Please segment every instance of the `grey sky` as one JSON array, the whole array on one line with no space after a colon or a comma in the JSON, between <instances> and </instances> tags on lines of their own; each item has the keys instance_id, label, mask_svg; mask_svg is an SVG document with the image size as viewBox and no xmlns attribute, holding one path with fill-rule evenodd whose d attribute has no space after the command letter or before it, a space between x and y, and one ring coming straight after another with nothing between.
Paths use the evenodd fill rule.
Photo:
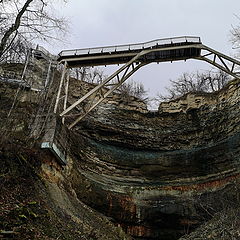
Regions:
<instances>
[{"instance_id":1,"label":"grey sky","mask_svg":"<svg viewBox=\"0 0 240 240\"><path fill-rule=\"evenodd\" d=\"M70 33L71 33L70 39L71 43L64 46L65 49L92 47L143 42L161 38L189 35L200 36L204 44L226 54L231 55L235 54L229 41L231 25L235 25L240 24L235 15L240 15L240 0L69 0L69 4L58 10L70 19L71 25ZM133 76L133 80L143 82L145 87L150 90L150 95L154 95L157 92L164 92L164 88L168 85L170 78L175 79L183 72L188 71L209 69L211 66L195 60L189 60L187 62L152 64L142 69ZM106 68L105 72L109 74L112 69ZM54 51L60 51L62 47L58 47Z\"/></svg>"}]
</instances>

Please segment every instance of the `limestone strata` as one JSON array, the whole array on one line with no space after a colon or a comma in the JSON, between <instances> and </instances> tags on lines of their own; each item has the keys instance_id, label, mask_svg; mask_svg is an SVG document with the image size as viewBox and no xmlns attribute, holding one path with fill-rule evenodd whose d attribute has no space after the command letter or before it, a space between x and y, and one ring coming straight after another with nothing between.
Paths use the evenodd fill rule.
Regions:
<instances>
[{"instance_id":1,"label":"limestone strata","mask_svg":"<svg viewBox=\"0 0 240 240\"><path fill-rule=\"evenodd\" d=\"M235 92L235 90L236 86L234 84L230 83L230 84L220 91L218 92L213 93L195 92L190 93L183 96L175 100L170 101L168 102L164 102L160 103L159 108L159 112L166 112L171 113L182 112L186 112L193 109L198 109L203 106L206 105L214 105L218 104L223 103L225 102L226 98L228 98L232 95L232 91Z\"/></svg>"},{"instance_id":2,"label":"limestone strata","mask_svg":"<svg viewBox=\"0 0 240 240\"><path fill-rule=\"evenodd\" d=\"M239 82L235 81L219 92L213 95L199 96L186 96L184 100L179 100L171 103L177 105L178 111L173 111L165 106L159 113L146 113L121 109L111 103L107 103L98 108L95 114L84 120L78 127L72 139L72 151L79 162L78 169L80 175L76 181L74 187L80 199L94 208L108 216L118 225L122 226L126 232L139 239L175 239L197 226L208 216L213 208L215 212L222 207L219 200L223 192L228 196L228 189L235 180L239 178L240 122L239 108L240 104L240 91ZM185 109L179 109L185 100ZM200 103L196 103L196 99L200 99ZM189 99L193 100L194 104Z\"/></svg>"},{"instance_id":3,"label":"limestone strata","mask_svg":"<svg viewBox=\"0 0 240 240\"><path fill-rule=\"evenodd\" d=\"M65 240L78 239L119 240L129 240L132 238L127 236L120 227L116 227L103 215L82 203L77 197L74 190L71 185L78 176L75 165L79 164L77 160L73 161L68 158L68 165L63 167L51 152L39 148L41 141L45 138L39 138L40 143L35 141L41 132L38 128L43 129L42 120L47 121L45 130L48 134L50 140L55 130L59 132L63 138L66 138L66 132L61 129L55 128L55 124L51 125L52 120L52 116L48 116L48 120L39 116L42 109L41 100L43 93L38 92L38 102L36 97L31 103L30 99L34 92L23 90L19 92L18 100L10 116L8 114L18 90L7 85L0 83L0 119L0 160L1 164L0 173L0 239L57 239ZM44 107L49 107L48 102L44 97ZM33 121L36 111L39 117Z\"/></svg>"}]
</instances>

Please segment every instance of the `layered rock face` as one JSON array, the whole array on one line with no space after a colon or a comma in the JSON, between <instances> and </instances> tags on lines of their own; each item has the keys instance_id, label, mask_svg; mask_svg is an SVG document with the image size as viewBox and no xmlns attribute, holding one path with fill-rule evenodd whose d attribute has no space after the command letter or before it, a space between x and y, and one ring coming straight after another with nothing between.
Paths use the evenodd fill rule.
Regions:
<instances>
[{"instance_id":1,"label":"layered rock face","mask_svg":"<svg viewBox=\"0 0 240 240\"><path fill-rule=\"evenodd\" d=\"M41 120L45 120L47 125L44 129L48 134L55 130L53 126L49 125L52 115L47 118L41 115L44 106L48 109L48 99L44 98L43 93L23 89L13 88L12 84L0 83L0 160L1 164L0 173L0 239L25 239L38 240L49 239L70 240L74 239L91 240L97 239L106 240L130 240L131 238L119 227L114 226L106 217L79 201L72 186L72 181L79 176L75 166L79 165L78 161L73 161L69 158L68 165L63 167L57 160L56 156L47 150L40 149L42 137L41 133L38 129L38 124L43 131L43 127ZM13 102L16 97L16 93L18 93L17 101L13 106ZM48 98L52 98L51 93Z\"/></svg>"},{"instance_id":2,"label":"layered rock face","mask_svg":"<svg viewBox=\"0 0 240 240\"><path fill-rule=\"evenodd\" d=\"M1 174L3 189L0 199L5 213L1 227L15 228L15 220L10 224L8 218L21 202L27 210L34 201L39 205L37 222L28 220L29 226L23 219L18 228L28 230L26 237L35 234L37 239L47 237L63 239L131 239L118 228L113 227L110 221L122 228L135 239L151 239L174 240L185 234L190 232L213 216L214 213L239 200L239 188L235 188L240 175L239 170L240 129L239 125L240 87L239 80L231 83L218 93L212 94L190 94L173 102L161 104L158 113L147 112L144 104L135 99L127 106L116 94L78 125L69 135L68 166L61 167L54 156L49 153L32 146L29 131L33 132L35 124L30 124L32 116L40 106L38 93L26 90L18 97L19 102L9 118L8 113L16 92L7 86L1 86L1 142L5 142L0 150L3 166ZM205 237L212 229L204 225L195 234L193 233L182 239L195 239L202 229L207 229ZM85 86L85 90L72 91L71 101L85 91L89 91L89 86ZM15 163L17 167L9 171L9 167ZM59 229L59 222L66 222ZM22 192L17 191L24 184ZM12 210L9 211L9 198ZM43 106L47 105L43 98ZM51 232L47 227L51 225ZM12 149L13 153L7 154ZM97 210L93 211L89 206Z\"/></svg>"},{"instance_id":3,"label":"layered rock face","mask_svg":"<svg viewBox=\"0 0 240 240\"><path fill-rule=\"evenodd\" d=\"M83 120L71 134L72 145L71 152L78 163L77 169L80 174L72 183L79 199L107 216L117 225L122 227L129 234L138 239L176 239L192 230L224 206L225 199L234 198L231 186L240 175L240 83L236 81L230 84L219 92L210 96L196 96L202 100L197 102L195 97L186 96L185 102L181 105L177 99L174 103L178 110L173 111L165 104L158 113L132 111L121 109L110 103L104 104L92 115Z\"/></svg>"}]
</instances>

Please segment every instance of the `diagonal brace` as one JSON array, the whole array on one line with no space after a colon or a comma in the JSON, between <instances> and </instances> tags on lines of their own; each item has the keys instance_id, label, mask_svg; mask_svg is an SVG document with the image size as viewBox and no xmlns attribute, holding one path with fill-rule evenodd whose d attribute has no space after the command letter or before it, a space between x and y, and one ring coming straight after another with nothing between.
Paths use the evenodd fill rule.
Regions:
<instances>
[{"instance_id":1,"label":"diagonal brace","mask_svg":"<svg viewBox=\"0 0 240 240\"><path fill-rule=\"evenodd\" d=\"M90 107L85 113L77 118L68 128L70 129L72 128L80 121L91 111L97 106L105 99L114 91L121 85L135 72L140 68L148 63L142 63L144 64L140 64L134 68L127 74L123 76L119 82L118 82L102 96L91 106Z\"/></svg>"},{"instance_id":2,"label":"diagonal brace","mask_svg":"<svg viewBox=\"0 0 240 240\"><path fill-rule=\"evenodd\" d=\"M60 114L61 117L67 114L68 113L78 105L91 96L105 86L109 82L117 76L122 72L125 71L123 76L127 74L127 70L128 71L131 64L135 62L138 58L145 54L145 51L142 51L133 58L127 63L114 73L106 79L101 83L94 88L81 98L66 109Z\"/></svg>"},{"instance_id":3,"label":"diagonal brace","mask_svg":"<svg viewBox=\"0 0 240 240\"><path fill-rule=\"evenodd\" d=\"M234 72L234 70L235 66L236 66L240 67L240 62L237 60L212 49L204 45L202 45L202 49L210 53L208 55L208 53L199 57L195 57L195 59L202 60L207 62L218 68L223 71L232 76L236 78L240 78L239 74L236 72ZM214 55L214 59L212 60L209 58L207 57L213 54ZM220 61L221 62L216 62L216 56ZM229 67L228 65L232 65ZM228 64L227 66L227 62Z\"/></svg>"}]
</instances>

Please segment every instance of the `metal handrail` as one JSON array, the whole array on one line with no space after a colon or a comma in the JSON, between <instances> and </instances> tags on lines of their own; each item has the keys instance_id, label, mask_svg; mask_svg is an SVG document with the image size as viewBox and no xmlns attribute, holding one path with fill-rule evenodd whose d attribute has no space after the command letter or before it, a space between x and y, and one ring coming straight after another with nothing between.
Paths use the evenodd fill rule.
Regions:
<instances>
[{"instance_id":1,"label":"metal handrail","mask_svg":"<svg viewBox=\"0 0 240 240\"><path fill-rule=\"evenodd\" d=\"M37 45L36 49L31 49L34 51L38 51L45 55L48 59L52 60L56 60L57 58L58 57L52 54L47 50L43 47L38 45Z\"/></svg>"},{"instance_id":2,"label":"metal handrail","mask_svg":"<svg viewBox=\"0 0 240 240\"><path fill-rule=\"evenodd\" d=\"M96 54L107 53L118 52L134 50L139 50L151 48L157 46L159 46L169 44L173 44L186 42L193 43L201 43L201 41L200 37L190 36L183 36L179 37L167 38L159 39L143 43L131 44L124 45L110 46L103 47L87 48L82 49L64 50L59 53L59 57L78 55Z\"/></svg>"}]
</instances>

